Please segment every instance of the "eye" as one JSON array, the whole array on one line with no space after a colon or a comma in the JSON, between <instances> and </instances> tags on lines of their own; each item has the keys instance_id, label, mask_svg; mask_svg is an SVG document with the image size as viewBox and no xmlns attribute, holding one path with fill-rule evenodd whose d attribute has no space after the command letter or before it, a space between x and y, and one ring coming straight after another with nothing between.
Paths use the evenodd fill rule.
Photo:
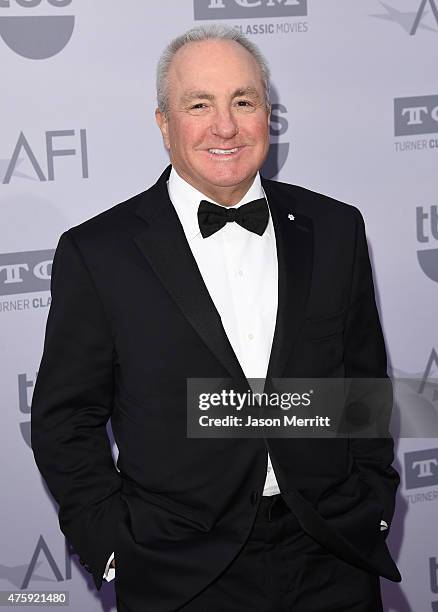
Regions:
<instances>
[{"instance_id":1,"label":"eye","mask_svg":"<svg viewBox=\"0 0 438 612\"><path fill-rule=\"evenodd\" d=\"M256 109L254 103L248 100L238 100L236 104L238 109L241 109L247 112L250 112Z\"/></svg>"},{"instance_id":2,"label":"eye","mask_svg":"<svg viewBox=\"0 0 438 612\"><path fill-rule=\"evenodd\" d=\"M196 110L201 109L206 107L206 104L204 103L197 103L191 106L190 105L190 110Z\"/></svg>"}]
</instances>

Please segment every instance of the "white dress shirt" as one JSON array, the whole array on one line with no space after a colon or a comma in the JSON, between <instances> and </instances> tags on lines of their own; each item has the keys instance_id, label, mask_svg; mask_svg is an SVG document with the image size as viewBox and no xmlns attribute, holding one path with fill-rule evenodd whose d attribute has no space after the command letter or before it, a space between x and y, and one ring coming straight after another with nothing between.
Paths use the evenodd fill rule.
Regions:
<instances>
[{"instance_id":1,"label":"white dress shirt","mask_svg":"<svg viewBox=\"0 0 438 612\"><path fill-rule=\"evenodd\" d=\"M197 215L199 203L204 199L219 204L196 189L180 177L172 166L168 182L169 197L177 213L187 240L208 291L221 318L224 329L247 379L265 379L267 371L275 327L278 298L278 263L275 236L271 214L266 230L261 236L242 227L237 222L227 222L225 226L207 238L203 238L200 232ZM239 203L227 208L236 208L250 201L266 197L258 172L251 186ZM268 452L268 463L263 495L270 496L280 492ZM115 554L112 554L107 564L104 576L108 581L115 577L115 568L108 568Z\"/></svg>"},{"instance_id":2,"label":"white dress shirt","mask_svg":"<svg viewBox=\"0 0 438 612\"><path fill-rule=\"evenodd\" d=\"M238 223L230 222L209 237L203 238L200 232L197 215L199 203L204 199L218 204L183 180L172 166L168 184L169 196L175 208L192 252L212 300L220 316L227 336L246 377L264 379L266 376L275 327L278 296L278 266L275 236L271 215L266 229L262 236L241 227ZM236 208L250 201L266 197L258 172L251 186L239 203L227 208ZM273 495L280 492L268 453L268 466L263 495Z\"/></svg>"}]
</instances>

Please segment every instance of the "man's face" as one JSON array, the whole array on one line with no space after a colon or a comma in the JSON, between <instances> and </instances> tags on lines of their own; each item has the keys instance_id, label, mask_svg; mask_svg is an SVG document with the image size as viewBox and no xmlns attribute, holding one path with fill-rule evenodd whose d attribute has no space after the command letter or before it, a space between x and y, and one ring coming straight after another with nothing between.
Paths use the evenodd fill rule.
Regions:
<instances>
[{"instance_id":1,"label":"man's face","mask_svg":"<svg viewBox=\"0 0 438 612\"><path fill-rule=\"evenodd\" d=\"M269 146L269 113L265 104L264 89L258 64L251 54L239 44L230 40L209 40L187 44L178 51L172 61L169 73L169 111L166 117L157 109L156 118L162 133L165 145L169 150L171 162L180 176L201 192L223 204L236 204L247 191L266 157Z\"/></svg>"}]
</instances>

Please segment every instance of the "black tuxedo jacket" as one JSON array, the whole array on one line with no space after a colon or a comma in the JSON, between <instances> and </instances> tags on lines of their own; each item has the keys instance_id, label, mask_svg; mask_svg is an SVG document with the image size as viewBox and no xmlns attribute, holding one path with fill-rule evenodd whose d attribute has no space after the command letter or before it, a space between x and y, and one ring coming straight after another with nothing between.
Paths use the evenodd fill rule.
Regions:
<instances>
[{"instance_id":1,"label":"black tuxedo jacket","mask_svg":"<svg viewBox=\"0 0 438 612\"><path fill-rule=\"evenodd\" d=\"M105 565L112 550L116 560L115 590L137 610L174 611L208 585L235 558L250 532L264 485L269 451L282 495L306 532L341 559L396 582L402 579L385 543L387 532L379 529L381 518L391 523L399 477L393 466L393 440L387 439L189 439L186 435L186 378L245 378L199 271L167 191L170 165L152 188L61 234L52 268L52 301L48 318L43 353L32 401L32 446L37 464L59 507L59 527L92 574L99 590ZM363 220L358 209L297 186L262 179L272 214L277 244L279 281L278 312L267 377L386 377L386 353L375 300ZM105 426L110 418L119 453L116 470Z\"/></svg>"}]
</instances>

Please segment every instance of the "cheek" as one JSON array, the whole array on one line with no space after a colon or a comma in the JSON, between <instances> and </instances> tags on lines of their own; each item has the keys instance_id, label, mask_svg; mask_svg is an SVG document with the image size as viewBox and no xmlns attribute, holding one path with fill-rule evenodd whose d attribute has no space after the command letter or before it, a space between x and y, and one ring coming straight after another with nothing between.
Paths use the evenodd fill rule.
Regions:
<instances>
[{"instance_id":1,"label":"cheek","mask_svg":"<svg viewBox=\"0 0 438 612\"><path fill-rule=\"evenodd\" d=\"M269 141L269 125L265 122L260 122L257 127L257 132L258 138L263 145Z\"/></svg>"},{"instance_id":2,"label":"cheek","mask_svg":"<svg viewBox=\"0 0 438 612\"><path fill-rule=\"evenodd\" d=\"M205 128L198 122L191 121L189 119L180 121L175 132L174 138L175 138L174 142L180 150L189 150L199 145L203 142L205 134Z\"/></svg>"},{"instance_id":3,"label":"cheek","mask_svg":"<svg viewBox=\"0 0 438 612\"><path fill-rule=\"evenodd\" d=\"M257 119L252 122L242 125L241 132L247 134L253 141L253 142L258 144L261 148L265 148L269 140L269 127L267 122L263 119Z\"/></svg>"}]
</instances>

